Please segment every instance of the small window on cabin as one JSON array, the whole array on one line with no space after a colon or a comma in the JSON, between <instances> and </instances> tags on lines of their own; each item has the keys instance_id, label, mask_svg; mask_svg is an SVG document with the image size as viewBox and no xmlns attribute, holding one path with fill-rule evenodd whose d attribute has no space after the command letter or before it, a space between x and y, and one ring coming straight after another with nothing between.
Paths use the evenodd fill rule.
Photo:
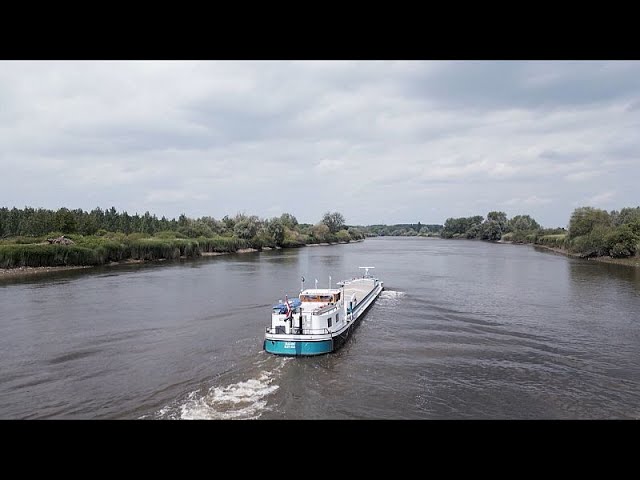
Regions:
<instances>
[{"instance_id":1,"label":"small window on cabin","mask_svg":"<svg viewBox=\"0 0 640 480\"><path fill-rule=\"evenodd\" d=\"M339 322L339 313L337 313L336 316L336 324L340 323Z\"/></svg>"},{"instance_id":2,"label":"small window on cabin","mask_svg":"<svg viewBox=\"0 0 640 480\"><path fill-rule=\"evenodd\" d=\"M331 327L332 325L332 317L329 317L328 320L328 327Z\"/></svg>"}]
</instances>

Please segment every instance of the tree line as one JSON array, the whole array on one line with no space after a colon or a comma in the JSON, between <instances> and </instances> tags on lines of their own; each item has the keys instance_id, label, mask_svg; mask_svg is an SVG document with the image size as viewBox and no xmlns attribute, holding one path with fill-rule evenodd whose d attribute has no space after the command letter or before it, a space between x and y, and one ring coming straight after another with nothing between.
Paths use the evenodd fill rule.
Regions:
<instances>
[{"instance_id":1,"label":"tree line","mask_svg":"<svg viewBox=\"0 0 640 480\"><path fill-rule=\"evenodd\" d=\"M435 224L422 224L420 221L415 224L397 224L389 225L379 224L362 227L367 236L439 236L443 228L443 225Z\"/></svg>"},{"instance_id":2,"label":"tree line","mask_svg":"<svg viewBox=\"0 0 640 480\"><path fill-rule=\"evenodd\" d=\"M340 212L327 212L317 224L299 223L295 216L289 213L266 219L240 213L218 219L208 216L192 219L181 213L178 219L158 218L148 212L141 216L117 211L114 207L104 210L97 208L89 212L64 208L56 210L26 208L22 209L2 207L0 211L0 268L78 265L97 265L131 259L148 260L199 256L206 253L232 253L244 248L256 249L298 247L306 244L347 242L364 239L365 235L361 229L346 225L344 217ZM73 245L48 245L47 238L63 236L71 240Z\"/></svg>"},{"instance_id":3,"label":"tree line","mask_svg":"<svg viewBox=\"0 0 640 480\"><path fill-rule=\"evenodd\" d=\"M183 238L214 237L235 237L253 242L257 246L282 246L287 242L295 245L310 243L348 241L364 238L364 233L359 228L346 226L343 215L338 212L327 212L318 224L299 224L295 216L289 213L284 213L280 216L262 220L258 216L239 213L232 217L228 216L218 219L209 216L193 219L181 214L178 219L167 219L164 215L160 218L147 212L142 215L137 214L131 215L125 211L119 212L113 207L104 210L98 207L90 211L79 209L72 210L63 207L57 210L26 207L22 209L1 207L0 212L0 238L23 236L37 237L50 234L54 232L67 235L102 236L110 232L119 232L126 235L137 233L152 236L162 232L174 232Z\"/></svg>"},{"instance_id":4,"label":"tree line","mask_svg":"<svg viewBox=\"0 0 640 480\"><path fill-rule=\"evenodd\" d=\"M583 257L604 256L622 258L640 254L640 207L626 207L619 210L608 211L591 207L579 207L574 210L569 220L568 228L543 228L530 215L517 215L509 219L505 212L497 211L489 212L486 217L478 215L469 217L451 218L447 219L441 232L441 238L459 238L539 244L563 249Z\"/></svg>"}]
</instances>

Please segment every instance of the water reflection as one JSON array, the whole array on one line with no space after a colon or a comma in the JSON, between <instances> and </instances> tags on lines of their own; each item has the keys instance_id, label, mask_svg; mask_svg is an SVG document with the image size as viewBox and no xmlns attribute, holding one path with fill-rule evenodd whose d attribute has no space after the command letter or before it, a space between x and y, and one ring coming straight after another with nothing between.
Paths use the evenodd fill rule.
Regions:
<instances>
[{"instance_id":1,"label":"water reflection","mask_svg":"<svg viewBox=\"0 0 640 480\"><path fill-rule=\"evenodd\" d=\"M572 280L575 284L592 284L597 282L608 281L612 279L618 280L615 286L624 286L631 287L638 292L640 292L640 268L632 266L604 263L591 260L582 260L572 259L569 261Z\"/></svg>"}]
</instances>

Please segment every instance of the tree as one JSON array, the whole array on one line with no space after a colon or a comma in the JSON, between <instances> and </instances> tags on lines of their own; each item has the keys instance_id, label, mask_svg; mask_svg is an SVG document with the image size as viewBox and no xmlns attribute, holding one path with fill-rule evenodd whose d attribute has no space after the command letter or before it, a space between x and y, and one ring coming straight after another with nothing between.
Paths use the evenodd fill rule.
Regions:
<instances>
[{"instance_id":1,"label":"tree","mask_svg":"<svg viewBox=\"0 0 640 480\"><path fill-rule=\"evenodd\" d=\"M225 230L230 232L230 234L233 234L234 229L236 221L227 215L226 215L222 218L222 222L224 225Z\"/></svg>"},{"instance_id":2,"label":"tree","mask_svg":"<svg viewBox=\"0 0 640 480\"><path fill-rule=\"evenodd\" d=\"M323 215L322 223L326 225L329 229L330 233L336 233L343 228L345 224L345 220L342 214L338 212L328 212Z\"/></svg>"},{"instance_id":3,"label":"tree","mask_svg":"<svg viewBox=\"0 0 640 480\"><path fill-rule=\"evenodd\" d=\"M469 238L475 238L479 227L483 221L483 217L478 215L478 216L454 218L448 218L445 223L444 227L441 232L441 236L444 238L451 238L455 235L462 236Z\"/></svg>"},{"instance_id":4,"label":"tree","mask_svg":"<svg viewBox=\"0 0 640 480\"><path fill-rule=\"evenodd\" d=\"M253 238L256 234L258 230L258 225L253 218L244 218L236 222L233 230L236 236L243 239L249 240Z\"/></svg>"},{"instance_id":5,"label":"tree","mask_svg":"<svg viewBox=\"0 0 640 480\"><path fill-rule=\"evenodd\" d=\"M572 240L577 237L587 235L597 226L607 227L611 227L611 220L607 211L590 207L580 207L575 209L571 216L569 224L568 239Z\"/></svg>"},{"instance_id":6,"label":"tree","mask_svg":"<svg viewBox=\"0 0 640 480\"><path fill-rule=\"evenodd\" d=\"M68 209L63 207L58 210L55 215L55 229L60 232L67 234L71 234L76 233L76 225L74 215Z\"/></svg>"},{"instance_id":7,"label":"tree","mask_svg":"<svg viewBox=\"0 0 640 480\"><path fill-rule=\"evenodd\" d=\"M480 229L480 239L485 240L495 241L500 239L502 235L502 231L498 222L494 220L490 220L483 223Z\"/></svg>"},{"instance_id":8,"label":"tree","mask_svg":"<svg viewBox=\"0 0 640 480\"><path fill-rule=\"evenodd\" d=\"M633 208L625 208L621 209L614 225L622 225L631 223L635 221L640 221L640 207Z\"/></svg>"},{"instance_id":9,"label":"tree","mask_svg":"<svg viewBox=\"0 0 640 480\"><path fill-rule=\"evenodd\" d=\"M640 236L635 232L640 230L640 222L636 222L633 224L625 224L618 227L612 232L607 235L606 240L606 245L609 250L609 254L613 257L626 257L634 255L636 251L636 248L640 241Z\"/></svg>"},{"instance_id":10,"label":"tree","mask_svg":"<svg viewBox=\"0 0 640 480\"><path fill-rule=\"evenodd\" d=\"M213 237L213 232L207 223L203 221L199 220L194 221L190 220L187 225L178 228L178 232L190 238L205 237Z\"/></svg>"},{"instance_id":11,"label":"tree","mask_svg":"<svg viewBox=\"0 0 640 480\"><path fill-rule=\"evenodd\" d=\"M320 223L315 225L312 229L312 233L315 238L320 241L324 241L329 233L330 233L330 229L327 225L323 223Z\"/></svg>"},{"instance_id":12,"label":"tree","mask_svg":"<svg viewBox=\"0 0 640 480\"><path fill-rule=\"evenodd\" d=\"M273 218L269 223L267 229L270 235L274 242L277 246L281 246L283 244L285 237L285 227L281 220L277 218Z\"/></svg>"},{"instance_id":13,"label":"tree","mask_svg":"<svg viewBox=\"0 0 640 480\"><path fill-rule=\"evenodd\" d=\"M512 231L531 231L540 229L540 226L533 218L528 215L516 215L507 222L508 229Z\"/></svg>"},{"instance_id":14,"label":"tree","mask_svg":"<svg viewBox=\"0 0 640 480\"><path fill-rule=\"evenodd\" d=\"M496 222L502 233L507 233L508 229L507 224L507 217L505 212L497 211L492 211L487 214L487 221L489 222L493 221Z\"/></svg>"},{"instance_id":15,"label":"tree","mask_svg":"<svg viewBox=\"0 0 640 480\"><path fill-rule=\"evenodd\" d=\"M291 214L287 213L283 213L280 218L280 222L285 226L291 229L294 229L298 224L296 217Z\"/></svg>"}]
</instances>

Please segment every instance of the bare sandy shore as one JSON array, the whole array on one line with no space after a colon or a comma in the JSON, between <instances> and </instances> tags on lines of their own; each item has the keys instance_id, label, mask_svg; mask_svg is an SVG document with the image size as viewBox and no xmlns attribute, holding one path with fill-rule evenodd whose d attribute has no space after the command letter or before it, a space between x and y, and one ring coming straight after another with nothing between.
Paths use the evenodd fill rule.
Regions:
<instances>
[{"instance_id":1,"label":"bare sandy shore","mask_svg":"<svg viewBox=\"0 0 640 480\"><path fill-rule=\"evenodd\" d=\"M57 267L24 267L10 268L8 269L4 268L0 268L0 278L6 277L27 276L37 274L45 273L68 270L76 270L81 269L94 268L91 266L61 266Z\"/></svg>"},{"instance_id":2,"label":"bare sandy shore","mask_svg":"<svg viewBox=\"0 0 640 480\"><path fill-rule=\"evenodd\" d=\"M203 252L202 251L201 256L212 256L227 255L233 253L245 253L256 252L259 250L251 248L246 248L244 249L240 249L236 251L238 252ZM264 250L272 250L268 247L263 249Z\"/></svg>"}]
</instances>

